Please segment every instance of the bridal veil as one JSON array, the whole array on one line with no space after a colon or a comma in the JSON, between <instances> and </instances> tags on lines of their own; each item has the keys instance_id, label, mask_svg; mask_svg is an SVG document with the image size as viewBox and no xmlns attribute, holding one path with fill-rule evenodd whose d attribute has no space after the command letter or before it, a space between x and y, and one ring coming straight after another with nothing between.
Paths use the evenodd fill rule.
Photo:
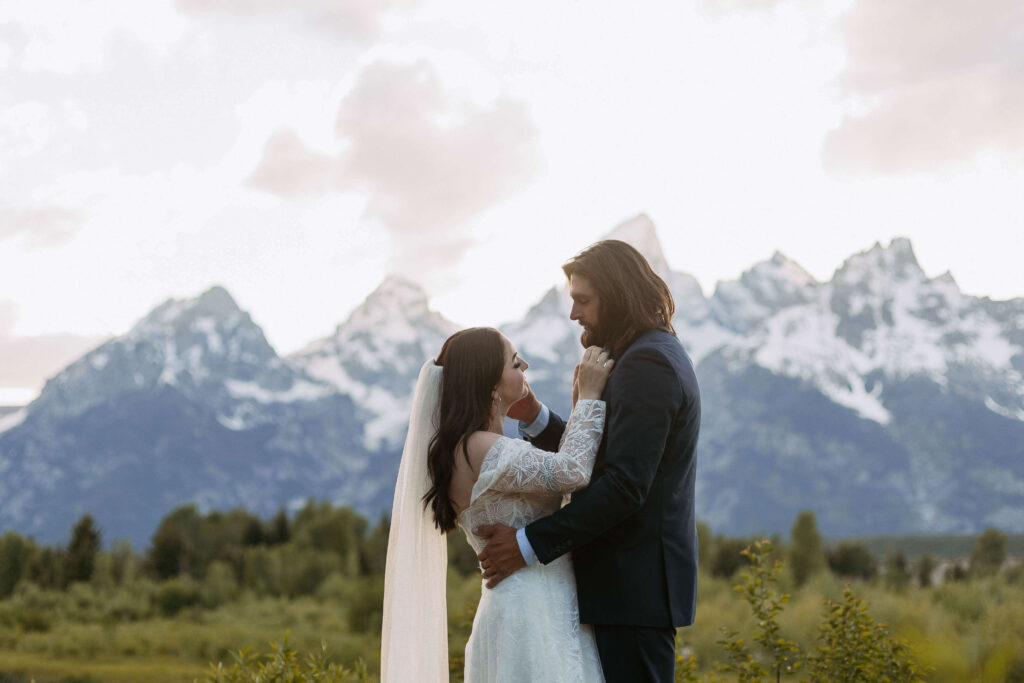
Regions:
<instances>
[{"instance_id":1,"label":"bridal veil","mask_svg":"<svg viewBox=\"0 0 1024 683\"><path fill-rule=\"evenodd\" d=\"M447 539L435 526L432 514L424 506L423 498L430 486L427 464L427 449L436 428L436 411L443 369L430 360L421 368L413 398L408 432L400 463L394 498L386 559L381 651L381 683L448 682L447 620L446 599Z\"/></svg>"}]
</instances>

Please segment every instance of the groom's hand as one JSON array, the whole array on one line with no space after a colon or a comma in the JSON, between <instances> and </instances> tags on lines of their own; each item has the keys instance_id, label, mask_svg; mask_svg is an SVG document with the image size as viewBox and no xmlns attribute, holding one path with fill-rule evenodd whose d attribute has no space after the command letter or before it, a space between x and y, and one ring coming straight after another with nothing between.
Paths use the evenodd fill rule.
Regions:
<instances>
[{"instance_id":1,"label":"groom's hand","mask_svg":"<svg viewBox=\"0 0 1024 683\"><path fill-rule=\"evenodd\" d=\"M521 421L528 425L532 423L537 417L541 409L541 404L527 383L528 392L526 396L511 405L506 416L511 419Z\"/></svg>"},{"instance_id":2,"label":"groom's hand","mask_svg":"<svg viewBox=\"0 0 1024 683\"><path fill-rule=\"evenodd\" d=\"M489 540L487 545L478 556L487 588L492 589L503 580L526 565L521 553L516 537L516 529L503 525L484 525L474 529L474 533L478 536Z\"/></svg>"}]
</instances>

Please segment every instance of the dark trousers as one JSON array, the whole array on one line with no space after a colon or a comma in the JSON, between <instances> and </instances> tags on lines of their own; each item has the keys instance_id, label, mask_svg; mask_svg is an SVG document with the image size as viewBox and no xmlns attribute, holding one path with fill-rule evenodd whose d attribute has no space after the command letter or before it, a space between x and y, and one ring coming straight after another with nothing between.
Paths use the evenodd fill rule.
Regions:
<instances>
[{"instance_id":1,"label":"dark trousers","mask_svg":"<svg viewBox=\"0 0 1024 683\"><path fill-rule=\"evenodd\" d=\"M606 683L672 683L674 677L675 655L675 629L623 626L594 625L594 632Z\"/></svg>"}]
</instances>

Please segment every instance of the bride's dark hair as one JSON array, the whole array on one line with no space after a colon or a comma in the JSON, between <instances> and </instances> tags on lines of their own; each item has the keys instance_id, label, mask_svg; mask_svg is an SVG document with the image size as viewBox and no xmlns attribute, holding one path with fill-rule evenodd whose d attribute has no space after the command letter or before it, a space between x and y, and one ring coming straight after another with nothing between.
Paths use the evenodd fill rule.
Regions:
<instances>
[{"instance_id":1,"label":"bride's dark hair","mask_svg":"<svg viewBox=\"0 0 1024 683\"><path fill-rule=\"evenodd\" d=\"M456 512L449 494L449 489L454 471L457 447L468 461L466 438L475 431L486 430L489 423L494 390L500 381L503 370L505 350L500 333L496 329L479 327L459 331L445 341L435 363L443 368L438 404L438 429L429 444L427 462L432 485L424 498L425 505L431 506L436 527L443 533L448 533L456 527Z\"/></svg>"}]
</instances>

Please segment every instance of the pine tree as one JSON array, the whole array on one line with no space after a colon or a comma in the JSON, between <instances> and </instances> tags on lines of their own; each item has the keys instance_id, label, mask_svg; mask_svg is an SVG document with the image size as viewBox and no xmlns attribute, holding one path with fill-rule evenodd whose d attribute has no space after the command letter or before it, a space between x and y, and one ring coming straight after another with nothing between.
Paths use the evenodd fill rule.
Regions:
<instances>
[{"instance_id":1,"label":"pine tree","mask_svg":"<svg viewBox=\"0 0 1024 683\"><path fill-rule=\"evenodd\" d=\"M267 542L272 545L287 543L291 537L291 532L289 520L285 509L281 506L271 523L271 527L268 536Z\"/></svg>"},{"instance_id":2,"label":"pine tree","mask_svg":"<svg viewBox=\"0 0 1024 683\"><path fill-rule=\"evenodd\" d=\"M31 540L9 531L0 538L0 599L4 599L10 596L18 582L25 578L29 572L31 560L36 551L35 545Z\"/></svg>"},{"instance_id":3,"label":"pine tree","mask_svg":"<svg viewBox=\"0 0 1024 683\"><path fill-rule=\"evenodd\" d=\"M72 529L72 535L65 559L65 578L68 583L91 580L96 561L96 556L100 549L100 532L91 516L87 514L82 516Z\"/></svg>"},{"instance_id":4,"label":"pine tree","mask_svg":"<svg viewBox=\"0 0 1024 683\"><path fill-rule=\"evenodd\" d=\"M902 590L908 583L910 578L908 566L905 555L901 550L887 554L885 562L885 582L888 587L895 590Z\"/></svg>"},{"instance_id":5,"label":"pine tree","mask_svg":"<svg viewBox=\"0 0 1024 683\"><path fill-rule=\"evenodd\" d=\"M934 558L930 555L924 555L918 560L917 567L917 577L919 586L923 588L928 587L932 585L932 573L935 571L937 564Z\"/></svg>"},{"instance_id":6,"label":"pine tree","mask_svg":"<svg viewBox=\"0 0 1024 683\"><path fill-rule=\"evenodd\" d=\"M822 538L817 528L815 515L812 511L806 510L799 513L791 530L790 566L797 586L804 584L810 577L819 572L826 566L826 557Z\"/></svg>"},{"instance_id":7,"label":"pine tree","mask_svg":"<svg viewBox=\"0 0 1024 683\"><path fill-rule=\"evenodd\" d=\"M979 536L972 552L970 563L970 571L972 575L981 576L989 576L995 574L1006 559L1006 538L1002 533L992 527Z\"/></svg>"}]
</instances>

